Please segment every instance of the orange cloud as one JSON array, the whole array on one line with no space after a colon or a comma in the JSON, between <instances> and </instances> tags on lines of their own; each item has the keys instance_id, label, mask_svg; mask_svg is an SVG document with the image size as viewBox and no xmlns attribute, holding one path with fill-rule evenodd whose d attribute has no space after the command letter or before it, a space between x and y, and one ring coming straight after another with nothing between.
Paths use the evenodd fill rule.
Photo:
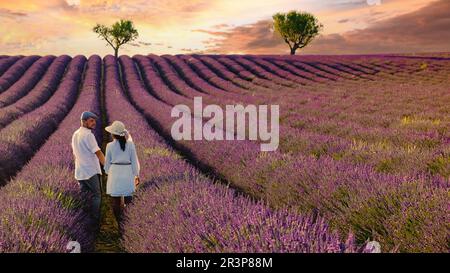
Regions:
<instances>
[{"instance_id":1,"label":"orange cloud","mask_svg":"<svg viewBox=\"0 0 450 273\"><path fill-rule=\"evenodd\" d=\"M205 39L205 35L192 33L190 27L202 26L203 19L211 16L210 10L216 10L216 1L202 0L185 1L175 0L161 0L145 1L141 0L127 1L114 0L88 1L78 0L22 1L8 1L0 0L0 47L3 54L73 54L99 54L104 55L110 53L111 49L92 32L92 28L96 23L111 24L119 19L132 19L140 33L140 37L137 43L144 42L140 47L125 46L124 49L131 53L139 53L143 54L151 52L160 53L175 52L181 48L201 46L201 40ZM163 42L167 44L163 49L155 45Z\"/></svg>"},{"instance_id":2,"label":"orange cloud","mask_svg":"<svg viewBox=\"0 0 450 273\"><path fill-rule=\"evenodd\" d=\"M301 52L315 54L348 54L418 52L441 52L450 50L450 20L448 16L450 12L450 0L441 0L432 3L416 11L396 16L388 19L371 21L370 25L366 28L339 33L321 35ZM288 47L280 38L270 30L270 20L264 20L256 23L237 27L229 31L205 31L215 37L206 42L207 52L214 53L236 52L258 54L288 54ZM348 19L340 23L346 23Z\"/></svg>"}]
</instances>

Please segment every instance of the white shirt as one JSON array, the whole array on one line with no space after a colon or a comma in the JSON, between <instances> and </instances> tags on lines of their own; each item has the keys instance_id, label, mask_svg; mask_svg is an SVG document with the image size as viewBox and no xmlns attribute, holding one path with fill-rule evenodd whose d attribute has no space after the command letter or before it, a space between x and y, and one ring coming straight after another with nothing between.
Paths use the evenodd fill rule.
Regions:
<instances>
[{"instance_id":1,"label":"white shirt","mask_svg":"<svg viewBox=\"0 0 450 273\"><path fill-rule=\"evenodd\" d=\"M99 161L95 153L100 150L95 137L91 130L85 127L81 127L76 131L75 131L72 137L72 147L73 153L75 157L75 180L86 180L97 174L101 174L101 169Z\"/></svg>"}]
</instances>

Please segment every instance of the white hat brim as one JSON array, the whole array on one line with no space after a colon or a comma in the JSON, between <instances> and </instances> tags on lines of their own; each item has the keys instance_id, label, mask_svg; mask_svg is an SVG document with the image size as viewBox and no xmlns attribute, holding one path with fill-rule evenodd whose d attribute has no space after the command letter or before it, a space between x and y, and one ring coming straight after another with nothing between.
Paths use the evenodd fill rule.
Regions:
<instances>
[{"instance_id":1,"label":"white hat brim","mask_svg":"<svg viewBox=\"0 0 450 273\"><path fill-rule=\"evenodd\" d=\"M108 132L112 134L121 136L126 134L127 130L126 130L122 132L117 132L113 130L112 126L108 126L104 128L106 129L105 130Z\"/></svg>"}]
</instances>

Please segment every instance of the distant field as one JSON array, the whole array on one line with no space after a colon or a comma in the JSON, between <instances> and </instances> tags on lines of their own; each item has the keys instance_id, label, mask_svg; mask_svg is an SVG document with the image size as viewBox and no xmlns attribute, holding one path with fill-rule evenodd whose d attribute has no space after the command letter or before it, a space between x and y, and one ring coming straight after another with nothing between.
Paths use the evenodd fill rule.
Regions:
<instances>
[{"instance_id":1,"label":"distant field","mask_svg":"<svg viewBox=\"0 0 450 273\"><path fill-rule=\"evenodd\" d=\"M133 204L126 210L125 233L118 243L126 252L358 252L367 240L377 240L386 252L449 252L450 112L450 61L448 52L415 56L370 55L333 56L223 55L149 55L121 56L118 62L110 55L102 59L98 56L0 56L0 200L0 252L65 252L67 241L78 240L86 250L94 249L95 242L73 174L73 159L70 144L71 135L80 126L79 117L83 110L95 111L102 116L95 133L98 141L104 148L109 139L103 128L116 119L127 124L135 142L142 168L142 185ZM261 152L258 141L175 141L169 136L174 119L170 115L173 106L179 104L192 105L194 96L202 96L204 104L280 104L280 144L277 152Z\"/></svg>"}]
</instances>

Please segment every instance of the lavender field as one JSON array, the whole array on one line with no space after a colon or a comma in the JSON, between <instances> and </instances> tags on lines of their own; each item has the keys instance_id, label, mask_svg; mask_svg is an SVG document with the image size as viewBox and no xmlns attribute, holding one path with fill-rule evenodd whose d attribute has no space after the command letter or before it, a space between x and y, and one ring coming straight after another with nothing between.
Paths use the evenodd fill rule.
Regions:
<instances>
[{"instance_id":1,"label":"lavender field","mask_svg":"<svg viewBox=\"0 0 450 273\"><path fill-rule=\"evenodd\" d=\"M264 55L151 55L115 56L84 56L0 56L0 252L65 252L68 241L79 241L83 252L108 252L108 239L118 252L365 252L366 242L380 242L382 252L450 252L450 58L442 54L418 56L398 55L298 56ZM102 116L95 133L99 146L104 148L111 138L103 128L115 120L125 121L133 137L141 164L141 182L136 197L125 212L123 237L110 237L100 234L101 242L96 238L75 178L70 136L80 126L79 115L87 109ZM170 116L172 108L179 104L192 106L194 97L201 96L204 104L226 105L231 104L278 104L280 109L280 144L275 152L261 152L259 141L241 140L237 141L175 140L171 137L171 128L176 119ZM115 225L104 219L101 233Z\"/></svg>"}]
</instances>

